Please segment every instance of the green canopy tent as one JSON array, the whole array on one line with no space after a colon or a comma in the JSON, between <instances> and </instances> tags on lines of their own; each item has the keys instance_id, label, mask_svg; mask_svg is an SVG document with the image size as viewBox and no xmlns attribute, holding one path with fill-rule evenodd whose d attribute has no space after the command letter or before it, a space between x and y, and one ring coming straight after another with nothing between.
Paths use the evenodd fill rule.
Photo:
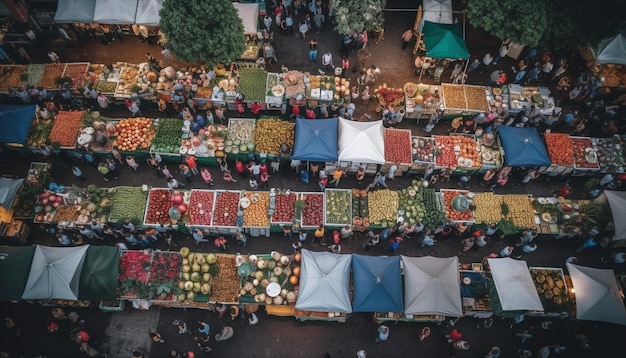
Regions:
<instances>
[{"instance_id":1,"label":"green canopy tent","mask_svg":"<svg viewBox=\"0 0 626 358\"><path fill-rule=\"evenodd\" d=\"M460 23L446 24L442 24L425 21L423 29L424 39L423 39L426 49L426 54L428 57L442 59L468 59L470 56L464 39L462 33L462 28Z\"/></svg>"},{"instance_id":2,"label":"green canopy tent","mask_svg":"<svg viewBox=\"0 0 626 358\"><path fill-rule=\"evenodd\" d=\"M86 255L84 264L80 278L78 299L83 300L115 300L118 281L120 254L118 247L102 246L96 246L90 245Z\"/></svg>"},{"instance_id":3,"label":"green canopy tent","mask_svg":"<svg viewBox=\"0 0 626 358\"><path fill-rule=\"evenodd\" d=\"M26 286L27 281L29 277L30 270L34 255L35 247L31 246L25 247L1 246L0 249L0 288L0 300L20 300Z\"/></svg>"}]
</instances>

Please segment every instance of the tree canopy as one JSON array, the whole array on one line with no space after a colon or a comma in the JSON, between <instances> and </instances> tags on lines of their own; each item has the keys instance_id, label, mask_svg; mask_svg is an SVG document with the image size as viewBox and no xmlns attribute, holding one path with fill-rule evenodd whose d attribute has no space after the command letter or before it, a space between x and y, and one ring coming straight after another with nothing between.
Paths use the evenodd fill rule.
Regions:
<instances>
[{"instance_id":1,"label":"tree canopy","mask_svg":"<svg viewBox=\"0 0 626 358\"><path fill-rule=\"evenodd\" d=\"M387 0L331 0L331 6L333 7L336 26L335 29L340 34L349 35L355 32L360 32L364 30L369 31L382 28L384 21L383 10Z\"/></svg>"},{"instance_id":2,"label":"tree canopy","mask_svg":"<svg viewBox=\"0 0 626 358\"><path fill-rule=\"evenodd\" d=\"M212 65L219 63L228 63L240 57L246 48L243 24L230 0L187 0L183 1L171 0L166 0L160 12L160 24L161 30L167 38L167 47L177 58L189 62L204 61Z\"/></svg>"}]
</instances>

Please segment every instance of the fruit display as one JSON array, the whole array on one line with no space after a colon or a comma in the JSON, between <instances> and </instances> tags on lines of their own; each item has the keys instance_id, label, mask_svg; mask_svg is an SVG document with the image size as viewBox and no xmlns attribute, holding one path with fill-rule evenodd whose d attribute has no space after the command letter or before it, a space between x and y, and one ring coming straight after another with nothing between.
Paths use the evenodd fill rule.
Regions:
<instances>
[{"instance_id":1,"label":"fruit display","mask_svg":"<svg viewBox=\"0 0 626 358\"><path fill-rule=\"evenodd\" d=\"M501 168L503 164L503 158L500 147L497 146L495 139L495 134L491 133L486 133L481 136L477 138L477 140L480 150L479 154L482 161L483 167L497 168Z\"/></svg>"},{"instance_id":2,"label":"fruit display","mask_svg":"<svg viewBox=\"0 0 626 358\"><path fill-rule=\"evenodd\" d=\"M461 206L463 206L463 201L468 201L467 196L470 192L466 190L443 190L442 188L441 193L443 195L446 218L451 221L456 222L464 221L467 222L473 222L474 220L473 213L469 208L464 210L457 210L459 204L455 201L460 201Z\"/></svg>"},{"instance_id":3,"label":"fruit display","mask_svg":"<svg viewBox=\"0 0 626 358\"><path fill-rule=\"evenodd\" d=\"M487 99L486 88L482 86L463 85L463 88L465 93L465 97L467 101L467 109L479 111L489 111L490 108Z\"/></svg>"},{"instance_id":4,"label":"fruit display","mask_svg":"<svg viewBox=\"0 0 626 358\"><path fill-rule=\"evenodd\" d=\"M573 293L569 291L562 270L554 268L539 268L531 267L530 273L542 303L545 312L557 313L564 312L573 312L575 305L575 298Z\"/></svg>"},{"instance_id":5,"label":"fruit display","mask_svg":"<svg viewBox=\"0 0 626 358\"><path fill-rule=\"evenodd\" d=\"M412 82L407 82L403 87L404 93L407 97L412 98L418 93L418 89L419 89L418 85Z\"/></svg>"},{"instance_id":6,"label":"fruit display","mask_svg":"<svg viewBox=\"0 0 626 358\"><path fill-rule=\"evenodd\" d=\"M246 101L258 101L260 102L265 100L265 94L267 73L265 70L258 68L240 68L238 73L239 77L239 83L237 89L238 92L243 95Z\"/></svg>"},{"instance_id":7,"label":"fruit display","mask_svg":"<svg viewBox=\"0 0 626 358\"><path fill-rule=\"evenodd\" d=\"M411 131L391 128L386 128L384 131L384 155L387 162L402 164L408 164L412 163L412 148Z\"/></svg>"},{"instance_id":8,"label":"fruit display","mask_svg":"<svg viewBox=\"0 0 626 358\"><path fill-rule=\"evenodd\" d=\"M242 258L243 261L239 267L238 273L241 277L242 284L238 294L243 300L253 302L258 304L279 305L294 304L298 295L293 287L298 285L300 274L300 267L298 262L290 257L274 251L271 255L250 255L246 258ZM271 297L267 291L267 287L272 283L280 285L280 292L275 297Z\"/></svg>"},{"instance_id":9,"label":"fruit display","mask_svg":"<svg viewBox=\"0 0 626 358\"><path fill-rule=\"evenodd\" d=\"M176 288L178 292L177 299L180 302L196 300L197 296L202 295L206 296L212 293L212 285L218 283L213 280L219 272L219 268L217 262L218 258L216 254L192 253L188 247L182 247L178 255L181 259L182 275L179 270L180 279Z\"/></svg>"},{"instance_id":10,"label":"fruit display","mask_svg":"<svg viewBox=\"0 0 626 358\"><path fill-rule=\"evenodd\" d=\"M103 94L112 95L115 93L118 85L118 82L100 81L97 86L97 91Z\"/></svg>"},{"instance_id":11,"label":"fruit display","mask_svg":"<svg viewBox=\"0 0 626 358\"><path fill-rule=\"evenodd\" d=\"M230 78L223 79L219 81L217 86L220 90L230 92L236 92L236 88L238 84L238 80L239 79L230 77L232 75L230 74L227 76ZM214 95L216 94L215 92Z\"/></svg>"},{"instance_id":12,"label":"fruit display","mask_svg":"<svg viewBox=\"0 0 626 358\"><path fill-rule=\"evenodd\" d=\"M271 218L271 223L291 223L295 215L295 202L298 196L294 193L277 193L275 197L274 212Z\"/></svg>"},{"instance_id":13,"label":"fruit display","mask_svg":"<svg viewBox=\"0 0 626 358\"><path fill-rule=\"evenodd\" d=\"M41 78L39 85L45 89L55 89L59 86L57 84L57 79L62 77L64 72L65 64L50 63L45 65L45 70L43 75Z\"/></svg>"},{"instance_id":14,"label":"fruit display","mask_svg":"<svg viewBox=\"0 0 626 358\"><path fill-rule=\"evenodd\" d=\"M121 69L118 84L115 93L115 97L130 97L134 92L134 88L137 83L140 70L138 65L128 63L124 63Z\"/></svg>"},{"instance_id":15,"label":"fruit display","mask_svg":"<svg viewBox=\"0 0 626 358\"><path fill-rule=\"evenodd\" d=\"M351 223L351 191L344 189L329 189L327 188L325 192L326 196L325 201L325 225L345 225ZM371 207L372 203L370 201L370 221L371 219Z\"/></svg>"},{"instance_id":16,"label":"fruit display","mask_svg":"<svg viewBox=\"0 0 626 358\"><path fill-rule=\"evenodd\" d=\"M45 69L45 65L43 64L29 64L26 73L28 76L26 83L29 87L30 86L38 87L42 77L43 77Z\"/></svg>"},{"instance_id":17,"label":"fruit display","mask_svg":"<svg viewBox=\"0 0 626 358\"><path fill-rule=\"evenodd\" d=\"M215 302L228 303L237 302L241 283L240 278L237 272L236 259L235 255L216 255L217 273L212 280L211 291L211 301Z\"/></svg>"},{"instance_id":18,"label":"fruit display","mask_svg":"<svg viewBox=\"0 0 626 358\"><path fill-rule=\"evenodd\" d=\"M316 227L324 223L324 194L320 193L303 193L303 199L305 203L302 213L302 227Z\"/></svg>"},{"instance_id":19,"label":"fruit display","mask_svg":"<svg viewBox=\"0 0 626 358\"><path fill-rule=\"evenodd\" d=\"M503 218L502 209L502 198L500 195L496 195L490 192L486 192L484 193L475 193L472 199L475 207L474 213L474 217L477 223L485 223L489 224L493 223L497 223Z\"/></svg>"},{"instance_id":20,"label":"fruit display","mask_svg":"<svg viewBox=\"0 0 626 358\"><path fill-rule=\"evenodd\" d=\"M149 269L152 259L152 251L146 250L123 250L120 257L119 278L120 286L122 297L138 297L137 293L138 285L146 285L148 281L148 275Z\"/></svg>"},{"instance_id":21,"label":"fruit display","mask_svg":"<svg viewBox=\"0 0 626 358\"><path fill-rule=\"evenodd\" d=\"M147 192L143 191L141 187L129 187L122 186L114 188L112 195L112 208L109 217L109 222L117 222L126 219L130 219L131 222L139 224L144 216L146 205L146 201L148 196Z\"/></svg>"},{"instance_id":22,"label":"fruit display","mask_svg":"<svg viewBox=\"0 0 626 358\"><path fill-rule=\"evenodd\" d=\"M482 159L480 156L479 147L475 139L471 136L455 135L451 137L454 144L454 150L457 157L457 161L458 167L465 168L477 168L482 166Z\"/></svg>"},{"instance_id":23,"label":"fruit display","mask_svg":"<svg viewBox=\"0 0 626 358\"><path fill-rule=\"evenodd\" d=\"M152 144L152 151L160 153L177 153L180 147L182 134L182 121L179 119L169 118L159 119L155 135L151 142Z\"/></svg>"},{"instance_id":24,"label":"fruit display","mask_svg":"<svg viewBox=\"0 0 626 358\"><path fill-rule=\"evenodd\" d=\"M242 205L243 211L243 227L270 227L270 219L268 215L269 207L269 192L265 191L254 192L244 191L242 197L242 201L248 203L243 198L246 198L249 202L249 207L246 203L247 208Z\"/></svg>"},{"instance_id":25,"label":"fruit display","mask_svg":"<svg viewBox=\"0 0 626 358\"><path fill-rule=\"evenodd\" d=\"M47 120L32 121L26 141L27 146L38 147L45 146L46 142L47 142L52 128L53 121L51 118Z\"/></svg>"},{"instance_id":26,"label":"fruit display","mask_svg":"<svg viewBox=\"0 0 626 358\"><path fill-rule=\"evenodd\" d=\"M146 207L146 211L144 220L144 224L149 225L153 225L166 224L170 223L169 209L173 206L171 200L172 194L168 189L151 189L149 193Z\"/></svg>"},{"instance_id":27,"label":"fruit display","mask_svg":"<svg viewBox=\"0 0 626 358\"><path fill-rule=\"evenodd\" d=\"M370 192L368 196L368 202L369 218L371 223L385 226L388 224L392 224L396 222L399 203L399 199L398 192L387 189L383 189Z\"/></svg>"},{"instance_id":28,"label":"fruit display","mask_svg":"<svg viewBox=\"0 0 626 358\"><path fill-rule=\"evenodd\" d=\"M412 152L413 162L435 163L435 156L437 148L434 138L430 137L412 137Z\"/></svg>"},{"instance_id":29,"label":"fruit display","mask_svg":"<svg viewBox=\"0 0 626 358\"><path fill-rule=\"evenodd\" d=\"M0 67L0 91L5 92L9 92L9 89L19 87L22 85L22 75L29 67L25 65L5 65Z\"/></svg>"},{"instance_id":30,"label":"fruit display","mask_svg":"<svg viewBox=\"0 0 626 358\"><path fill-rule=\"evenodd\" d=\"M597 147L596 155L598 159L598 164L603 172L619 172L621 166L621 171L623 171L626 164L626 160L624 154L622 141L617 135L610 138L592 138Z\"/></svg>"},{"instance_id":31,"label":"fruit display","mask_svg":"<svg viewBox=\"0 0 626 358\"><path fill-rule=\"evenodd\" d=\"M462 85L450 84L446 83L442 83L441 85L445 107L448 109L467 109L467 102L465 98L465 93Z\"/></svg>"},{"instance_id":32,"label":"fruit display","mask_svg":"<svg viewBox=\"0 0 626 358\"><path fill-rule=\"evenodd\" d=\"M182 257L179 253L173 252L153 251L151 263L149 268L148 279L148 287L150 290L148 299L163 300L171 300L175 298L180 290L177 285L182 267Z\"/></svg>"},{"instance_id":33,"label":"fruit display","mask_svg":"<svg viewBox=\"0 0 626 358\"><path fill-rule=\"evenodd\" d=\"M49 185L51 178L46 164L42 164L32 163L26 179L18 190L12 206L13 214L14 218L23 219L33 219L35 211L32 209L39 210L36 208L39 195ZM45 210L44 213L39 212L40 218L35 221L42 222L45 216Z\"/></svg>"},{"instance_id":34,"label":"fruit display","mask_svg":"<svg viewBox=\"0 0 626 358\"><path fill-rule=\"evenodd\" d=\"M82 88L85 78L85 76L89 67L89 63L68 63L65 67L64 73L63 73L62 77L72 79L70 84L71 88Z\"/></svg>"},{"instance_id":35,"label":"fruit display","mask_svg":"<svg viewBox=\"0 0 626 358\"><path fill-rule=\"evenodd\" d=\"M503 215L517 227L522 228L535 228L533 205L532 207L532 199L526 195L517 195L511 194L509 195L502 195L502 200L508 209L508 215Z\"/></svg>"},{"instance_id":36,"label":"fruit display","mask_svg":"<svg viewBox=\"0 0 626 358\"><path fill-rule=\"evenodd\" d=\"M155 133L151 118L137 117L139 118L131 118L122 120L116 125L117 137L113 142L112 145L122 151L135 151L138 149L149 149Z\"/></svg>"},{"instance_id":37,"label":"fruit display","mask_svg":"<svg viewBox=\"0 0 626 358\"><path fill-rule=\"evenodd\" d=\"M57 114L53 123L49 138L49 141L54 144L55 143L62 147L74 147L77 138L78 132L83 122L84 112L80 111L59 111Z\"/></svg>"},{"instance_id":38,"label":"fruit display","mask_svg":"<svg viewBox=\"0 0 626 358\"><path fill-rule=\"evenodd\" d=\"M281 78L279 74L275 73L268 73L266 81L266 96L265 100L267 103L282 104L283 96L285 92L285 89L281 82Z\"/></svg>"},{"instance_id":39,"label":"fruit display","mask_svg":"<svg viewBox=\"0 0 626 358\"><path fill-rule=\"evenodd\" d=\"M216 195L215 204L214 208L212 226L229 227L235 227L237 224L237 217L241 193L238 191L223 191L217 190Z\"/></svg>"},{"instance_id":40,"label":"fruit display","mask_svg":"<svg viewBox=\"0 0 626 358\"><path fill-rule=\"evenodd\" d=\"M87 67L87 71L84 78L84 85L91 85L95 87L101 80L102 75L104 70L104 65L100 64L91 64ZM104 92L98 89L98 91L104 93ZM114 93L114 89L112 93L110 94Z\"/></svg>"},{"instance_id":41,"label":"fruit display","mask_svg":"<svg viewBox=\"0 0 626 358\"><path fill-rule=\"evenodd\" d=\"M381 106L388 107L396 107L400 105L404 100L404 93L403 89L392 88L388 87L385 82L374 90L374 94L378 101Z\"/></svg>"},{"instance_id":42,"label":"fruit display","mask_svg":"<svg viewBox=\"0 0 626 358\"><path fill-rule=\"evenodd\" d=\"M359 227L366 228L370 225L369 212L368 195L368 191L364 190L352 189L352 223L355 227Z\"/></svg>"},{"instance_id":43,"label":"fruit display","mask_svg":"<svg viewBox=\"0 0 626 358\"><path fill-rule=\"evenodd\" d=\"M422 193L422 202L424 206L425 214L423 221L424 225L431 228L436 227L442 223L446 220L445 213L442 207L441 202L437 193L434 189L428 188L423 188Z\"/></svg>"},{"instance_id":44,"label":"fruit display","mask_svg":"<svg viewBox=\"0 0 626 358\"><path fill-rule=\"evenodd\" d=\"M334 86L331 85L330 86L326 75L325 78L325 82L324 86L325 88L321 88L320 99L325 100L330 100L328 92L329 93L333 87L334 89L334 93L331 98L336 101L340 100L342 98L350 95L351 89L350 85L350 81L340 77L334 77Z\"/></svg>"},{"instance_id":45,"label":"fruit display","mask_svg":"<svg viewBox=\"0 0 626 358\"><path fill-rule=\"evenodd\" d=\"M198 130L198 134L193 136L189 139L182 140L179 150L180 154L190 153L199 156L216 156L217 152L221 157L226 150L225 145L225 140L228 134L227 126L219 124L219 125L212 124ZM235 149L231 145L228 150L235 151Z\"/></svg>"},{"instance_id":46,"label":"fruit display","mask_svg":"<svg viewBox=\"0 0 626 358\"><path fill-rule=\"evenodd\" d=\"M587 169L599 169L598 159L594 150L593 145L591 138L585 137L570 137L572 144L575 166L576 168Z\"/></svg>"},{"instance_id":47,"label":"fruit display","mask_svg":"<svg viewBox=\"0 0 626 358\"><path fill-rule=\"evenodd\" d=\"M255 147L254 142L255 121L251 119L229 119L228 130L228 135L226 140L224 143L226 153L232 153L236 154L242 152L244 153L253 151Z\"/></svg>"},{"instance_id":48,"label":"fruit display","mask_svg":"<svg viewBox=\"0 0 626 358\"><path fill-rule=\"evenodd\" d=\"M561 165L570 166L574 165L574 156L572 142L569 136L563 133L545 133L544 138L551 162L554 165Z\"/></svg>"},{"instance_id":49,"label":"fruit display","mask_svg":"<svg viewBox=\"0 0 626 358\"><path fill-rule=\"evenodd\" d=\"M187 214L189 217L189 224L195 226L210 226L213 215L213 207L215 191L209 190L191 190Z\"/></svg>"},{"instance_id":50,"label":"fruit display","mask_svg":"<svg viewBox=\"0 0 626 358\"><path fill-rule=\"evenodd\" d=\"M294 70L292 70L282 74L282 84L285 89L285 94L286 98L295 98L298 96L305 96L305 88L304 73Z\"/></svg>"},{"instance_id":51,"label":"fruit display","mask_svg":"<svg viewBox=\"0 0 626 358\"><path fill-rule=\"evenodd\" d=\"M404 221L410 224L423 222L426 215L426 210L424 209L422 192L425 188L423 186L421 181L413 180L411 184L407 187L402 189L398 192L399 200L399 206L398 215L402 217Z\"/></svg>"},{"instance_id":52,"label":"fruit display","mask_svg":"<svg viewBox=\"0 0 626 358\"><path fill-rule=\"evenodd\" d=\"M272 155L277 155L280 149L281 144L286 144L291 148L293 148L294 140L295 124L277 119L261 119L257 122L254 134L256 152Z\"/></svg>"},{"instance_id":53,"label":"fruit display","mask_svg":"<svg viewBox=\"0 0 626 358\"><path fill-rule=\"evenodd\" d=\"M436 164L438 167L449 168L453 168L457 166L457 160L454 147L455 145L452 137L444 136L434 136L436 147Z\"/></svg>"}]
</instances>

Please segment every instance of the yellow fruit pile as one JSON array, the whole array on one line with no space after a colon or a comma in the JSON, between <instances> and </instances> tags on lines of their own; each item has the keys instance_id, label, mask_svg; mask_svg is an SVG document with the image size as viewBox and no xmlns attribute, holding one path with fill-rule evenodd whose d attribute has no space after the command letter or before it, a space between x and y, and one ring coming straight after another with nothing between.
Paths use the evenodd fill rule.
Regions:
<instances>
[{"instance_id":1,"label":"yellow fruit pile","mask_svg":"<svg viewBox=\"0 0 626 358\"><path fill-rule=\"evenodd\" d=\"M509 210L507 217L515 226L525 228L531 228L535 227L534 214L534 210L532 206L532 199L525 195L503 195L502 198L504 203L508 206Z\"/></svg>"},{"instance_id":2,"label":"yellow fruit pile","mask_svg":"<svg viewBox=\"0 0 626 358\"><path fill-rule=\"evenodd\" d=\"M503 217L501 208L502 198L500 195L495 195L492 193L488 192L486 193L476 193L472 199L475 207L474 217L477 223L496 223Z\"/></svg>"},{"instance_id":3,"label":"yellow fruit pile","mask_svg":"<svg viewBox=\"0 0 626 358\"><path fill-rule=\"evenodd\" d=\"M244 209L243 224L244 227L269 227L270 223L268 214L269 204L269 192L244 192L244 196L250 200L250 206Z\"/></svg>"},{"instance_id":4,"label":"yellow fruit pile","mask_svg":"<svg viewBox=\"0 0 626 358\"><path fill-rule=\"evenodd\" d=\"M395 221L397 218L397 212L399 204L399 197L397 192L387 189L370 192L368 195L368 205L370 222L375 223L379 223L384 220L389 221Z\"/></svg>"},{"instance_id":5,"label":"yellow fruit pile","mask_svg":"<svg viewBox=\"0 0 626 358\"><path fill-rule=\"evenodd\" d=\"M254 136L256 147L255 151L266 154L277 155L279 151L281 144L285 143L291 148L293 148L294 140L294 134L295 124L277 119L262 119L257 122L256 127L254 132Z\"/></svg>"}]
</instances>

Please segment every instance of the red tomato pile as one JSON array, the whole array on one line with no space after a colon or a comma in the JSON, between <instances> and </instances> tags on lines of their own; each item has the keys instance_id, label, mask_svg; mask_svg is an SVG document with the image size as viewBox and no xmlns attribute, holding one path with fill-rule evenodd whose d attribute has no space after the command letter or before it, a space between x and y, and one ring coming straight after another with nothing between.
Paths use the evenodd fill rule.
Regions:
<instances>
[{"instance_id":1,"label":"red tomato pile","mask_svg":"<svg viewBox=\"0 0 626 358\"><path fill-rule=\"evenodd\" d=\"M408 164L412 163L412 149L411 132L408 130L391 129L387 128L384 133L384 145L385 143L384 152L386 162Z\"/></svg>"},{"instance_id":2,"label":"red tomato pile","mask_svg":"<svg viewBox=\"0 0 626 358\"><path fill-rule=\"evenodd\" d=\"M227 226L229 227L236 226L237 220L237 215L239 204L240 193L231 191L217 191L217 195L213 220L213 226Z\"/></svg>"},{"instance_id":3,"label":"red tomato pile","mask_svg":"<svg viewBox=\"0 0 626 358\"><path fill-rule=\"evenodd\" d=\"M67 77L71 78L71 88L82 88L85 76L88 66L87 64L66 64L65 71L63 77Z\"/></svg>"},{"instance_id":4,"label":"red tomato pile","mask_svg":"<svg viewBox=\"0 0 626 358\"><path fill-rule=\"evenodd\" d=\"M170 207L173 206L171 199L171 194L168 190L164 189L152 189L149 194L147 206L147 210L145 222L147 224L155 224L168 223L170 222L169 211Z\"/></svg>"},{"instance_id":5,"label":"red tomato pile","mask_svg":"<svg viewBox=\"0 0 626 358\"><path fill-rule=\"evenodd\" d=\"M574 152L571 139L567 134L559 133L545 133L544 138L546 143L546 147L548 151L550 158L552 164L559 165L574 165Z\"/></svg>"},{"instance_id":6,"label":"red tomato pile","mask_svg":"<svg viewBox=\"0 0 626 358\"><path fill-rule=\"evenodd\" d=\"M321 194L304 194L304 198L305 204L302 214L302 226L318 226L324 222L323 216L324 214L324 195L320 193Z\"/></svg>"},{"instance_id":7,"label":"red tomato pile","mask_svg":"<svg viewBox=\"0 0 626 358\"><path fill-rule=\"evenodd\" d=\"M83 111L59 111L53 124L49 137L48 137L51 143L57 143L62 147L73 147L77 138L78 132L82 124L84 113Z\"/></svg>"},{"instance_id":8,"label":"red tomato pile","mask_svg":"<svg viewBox=\"0 0 626 358\"><path fill-rule=\"evenodd\" d=\"M188 213L191 225L197 225L210 226L211 224L214 195L215 191L199 190L192 190L191 193Z\"/></svg>"},{"instance_id":9,"label":"red tomato pile","mask_svg":"<svg viewBox=\"0 0 626 358\"><path fill-rule=\"evenodd\" d=\"M449 220L454 221L473 221L473 215L471 210L458 211L453 208L452 202L454 198L460 194L467 194L469 191L455 191L441 190L444 197L445 209L446 216Z\"/></svg>"},{"instance_id":10,"label":"red tomato pile","mask_svg":"<svg viewBox=\"0 0 626 358\"><path fill-rule=\"evenodd\" d=\"M276 194L275 207L274 213L270 221L280 223L291 222L295 214L295 202L297 197L295 193L291 193L287 194Z\"/></svg>"},{"instance_id":11,"label":"red tomato pile","mask_svg":"<svg viewBox=\"0 0 626 358\"><path fill-rule=\"evenodd\" d=\"M449 168L457 166L457 159L454 150L454 142L451 137L441 136L435 136L436 149L439 153L436 157L436 165L440 167L447 167Z\"/></svg>"}]
</instances>

